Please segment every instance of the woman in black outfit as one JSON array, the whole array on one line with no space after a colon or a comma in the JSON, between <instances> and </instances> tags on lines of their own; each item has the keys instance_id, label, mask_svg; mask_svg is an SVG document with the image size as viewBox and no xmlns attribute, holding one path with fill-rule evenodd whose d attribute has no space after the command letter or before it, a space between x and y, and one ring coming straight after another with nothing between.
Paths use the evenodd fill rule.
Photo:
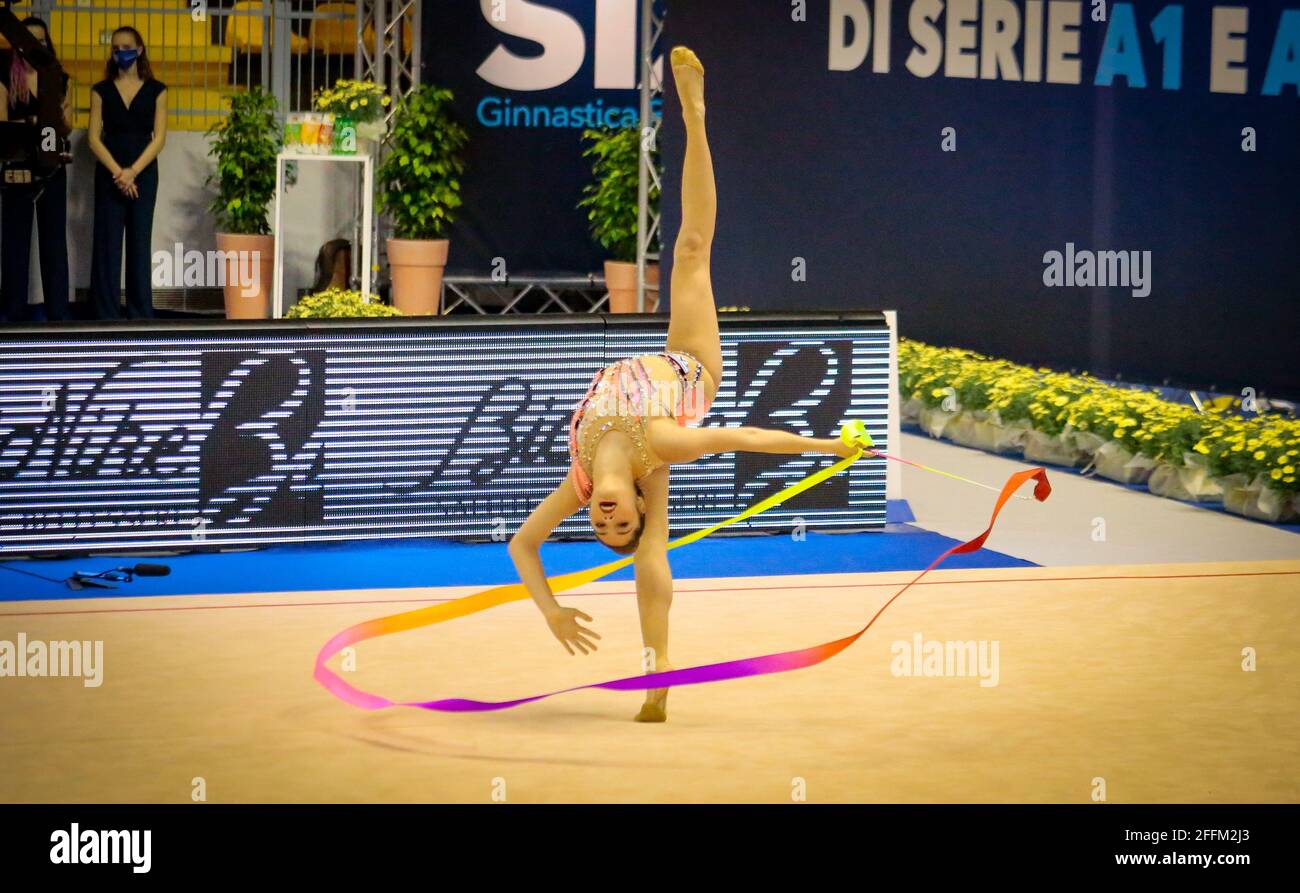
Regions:
<instances>
[{"instance_id":1,"label":"woman in black outfit","mask_svg":"<svg viewBox=\"0 0 1300 893\"><path fill-rule=\"evenodd\" d=\"M126 313L128 318L149 318L153 316L150 266L152 225L158 185L157 157L166 142L166 86L153 77L142 38L133 27L121 27L112 35L112 56L106 65L105 79L93 86L88 144L98 160L95 178L94 242L92 250L91 296L98 319L120 319L119 284L121 276L123 232L126 240Z\"/></svg>"},{"instance_id":2,"label":"woman in black outfit","mask_svg":"<svg viewBox=\"0 0 1300 893\"><path fill-rule=\"evenodd\" d=\"M27 319L31 245L33 218L37 222L42 289L46 318L53 320L68 320L69 273L66 230L67 218L67 176L61 165L56 175L39 184L7 187L0 205L0 321L21 322ZM35 123L37 119L37 72L14 51L0 62L0 121L24 121ZM21 22L53 56L54 49L46 22L32 15ZM71 129L70 78L65 73L62 77L62 110L66 126Z\"/></svg>"}]
</instances>

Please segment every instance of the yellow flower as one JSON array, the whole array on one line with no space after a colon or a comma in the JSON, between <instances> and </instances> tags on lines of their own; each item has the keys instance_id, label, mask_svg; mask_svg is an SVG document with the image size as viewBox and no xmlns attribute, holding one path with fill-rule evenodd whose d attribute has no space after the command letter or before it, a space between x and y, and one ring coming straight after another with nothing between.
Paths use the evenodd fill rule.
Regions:
<instances>
[{"instance_id":1,"label":"yellow flower","mask_svg":"<svg viewBox=\"0 0 1300 893\"><path fill-rule=\"evenodd\" d=\"M1281 470L1275 469L1271 472L1270 476L1273 480L1277 480L1281 479L1282 475Z\"/></svg>"},{"instance_id":2,"label":"yellow flower","mask_svg":"<svg viewBox=\"0 0 1300 893\"><path fill-rule=\"evenodd\" d=\"M1261 450L1257 450L1253 455L1254 460L1260 460L1264 459L1266 455L1265 451Z\"/></svg>"}]
</instances>

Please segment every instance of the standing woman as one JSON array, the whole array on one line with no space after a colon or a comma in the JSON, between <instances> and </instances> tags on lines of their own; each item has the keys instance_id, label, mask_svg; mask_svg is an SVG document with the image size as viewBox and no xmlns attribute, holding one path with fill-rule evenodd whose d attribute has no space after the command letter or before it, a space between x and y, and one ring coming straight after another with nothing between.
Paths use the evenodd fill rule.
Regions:
<instances>
[{"instance_id":1,"label":"standing woman","mask_svg":"<svg viewBox=\"0 0 1300 893\"><path fill-rule=\"evenodd\" d=\"M164 147L166 135L166 85L154 78L141 35L130 26L117 29L112 36L112 55L106 65L105 79L93 86L88 143L96 158L94 228L92 256L91 294L98 319L120 319L119 283L121 279L123 233L126 241L126 314L129 319L153 317L150 262L152 225L158 185L157 156Z\"/></svg>"},{"instance_id":2,"label":"standing woman","mask_svg":"<svg viewBox=\"0 0 1300 893\"><path fill-rule=\"evenodd\" d=\"M33 220L37 222L41 278L45 312L49 320L69 319L69 279L66 228L67 220L67 175L61 164L55 175L39 184L12 186L6 189L0 214L0 321L21 322L27 317L31 244ZM0 121L37 122L38 72L13 50L11 55L0 67ZM54 56L55 52L45 21L31 15L21 23ZM70 78L62 73L60 86L63 123L68 133L71 129Z\"/></svg>"}]
</instances>

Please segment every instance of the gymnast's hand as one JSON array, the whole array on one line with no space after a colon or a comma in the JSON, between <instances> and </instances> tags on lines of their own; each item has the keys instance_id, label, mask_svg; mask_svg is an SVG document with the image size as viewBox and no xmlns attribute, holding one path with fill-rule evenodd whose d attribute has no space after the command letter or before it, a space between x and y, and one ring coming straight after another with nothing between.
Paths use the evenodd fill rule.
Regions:
<instances>
[{"instance_id":1,"label":"gymnast's hand","mask_svg":"<svg viewBox=\"0 0 1300 893\"><path fill-rule=\"evenodd\" d=\"M828 451L841 458L849 458L859 451L860 448L858 444L848 444L838 439L827 439L826 443L828 447Z\"/></svg>"},{"instance_id":2,"label":"gymnast's hand","mask_svg":"<svg viewBox=\"0 0 1300 893\"><path fill-rule=\"evenodd\" d=\"M571 655L575 653L573 648L577 647L584 654L596 651L598 647L588 638L601 639L597 633L580 625L577 617L592 623L592 617L576 609L557 606L553 611L548 612L545 616L550 629Z\"/></svg>"}]
</instances>

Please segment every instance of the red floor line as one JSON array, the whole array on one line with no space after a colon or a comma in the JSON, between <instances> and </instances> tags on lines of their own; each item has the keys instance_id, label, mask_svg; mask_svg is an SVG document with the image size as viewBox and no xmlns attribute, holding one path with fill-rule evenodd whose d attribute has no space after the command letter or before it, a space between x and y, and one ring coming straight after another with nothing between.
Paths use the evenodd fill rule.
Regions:
<instances>
[{"instance_id":1,"label":"red floor line","mask_svg":"<svg viewBox=\"0 0 1300 893\"><path fill-rule=\"evenodd\" d=\"M0 618L12 617L57 616L101 614L149 613L233 609L253 609L388 604L433 603L453 601L453 598L424 598L420 599L383 599L235 605L209 605L33 612L0 613ZM1155 580L1300 575L1298 571L1235 572L1231 573L1141 575L1117 575L1005 578L949 581L939 580L919 581L916 586L1043 582L1063 582L1105 580ZM676 593L762 592L801 589L864 588L897 587L900 583L896 581L841 584L812 584L762 587L714 587L699 589L677 589ZM592 597L612 595L634 595L636 590L617 590L597 593L565 593L565 597ZM162 598L170 596L142 596Z\"/></svg>"}]
</instances>

